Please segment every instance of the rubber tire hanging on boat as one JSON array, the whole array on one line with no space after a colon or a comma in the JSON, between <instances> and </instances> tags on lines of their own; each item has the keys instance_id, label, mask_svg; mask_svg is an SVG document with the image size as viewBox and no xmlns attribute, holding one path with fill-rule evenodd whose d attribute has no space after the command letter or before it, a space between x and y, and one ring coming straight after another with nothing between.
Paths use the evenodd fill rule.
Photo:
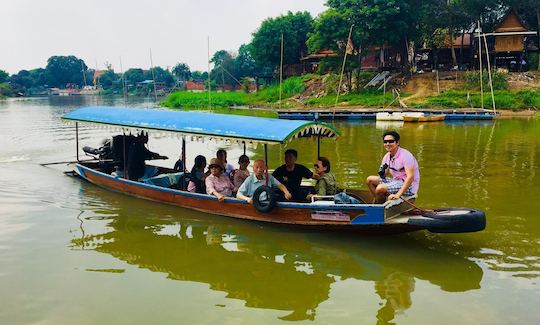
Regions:
<instances>
[{"instance_id":1,"label":"rubber tire hanging on boat","mask_svg":"<svg viewBox=\"0 0 540 325\"><path fill-rule=\"evenodd\" d=\"M476 209L464 208L444 208L435 210L431 213L424 214L422 219L417 219L411 218L408 222L408 224L422 227L433 233L459 233L480 231L484 229L486 225L485 212ZM444 214L444 212L450 212L450 214ZM453 212L456 214L451 214Z\"/></svg>"},{"instance_id":2,"label":"rubber tire hanging on boat","mask_svg":"<svg viewBox=\"0 0 540 325\"><path fill-rule=\"evenodd\" d=\"M274 207L277 201L276 188L270 186L262 185L256 189L253 195L253 204L258 212L267 213L271 211ZM268 199L269 200L261 201L260 198L262 193L265 193Z\"/></svg>"}]
</instances>

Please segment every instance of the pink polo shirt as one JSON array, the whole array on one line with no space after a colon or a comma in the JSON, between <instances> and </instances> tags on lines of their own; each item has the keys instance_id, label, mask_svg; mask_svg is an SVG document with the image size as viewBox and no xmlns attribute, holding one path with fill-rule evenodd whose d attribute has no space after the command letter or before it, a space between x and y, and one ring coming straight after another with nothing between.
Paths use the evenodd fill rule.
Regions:
<instances>
[{"instance_id":1,"label":"pink polo shirt","mask_svg":"<svg viewBox=\"0 0 540 325\"><path fill-rule=\"evenodd\" d=\"M394 180L395 179L405 181L407 176L405 170L405 169L410 167L414 167L414 171L413 180L411 187L412 192L416 194L418 191L420 179L419 167L417 161L413 155L407 150L399 147L394 157L390 158L390 154L388 151L382 160L381 165L385 164L385 163L389 165L390 172Z\"/></svg>"}]
</instances>

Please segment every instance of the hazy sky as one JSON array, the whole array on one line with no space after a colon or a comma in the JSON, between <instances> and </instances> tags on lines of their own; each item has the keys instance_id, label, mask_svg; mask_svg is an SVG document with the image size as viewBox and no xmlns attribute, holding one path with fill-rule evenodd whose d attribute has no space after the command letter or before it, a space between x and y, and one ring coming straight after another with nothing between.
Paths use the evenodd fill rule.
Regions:
<instances>
[{"instance_id":1,"label":"hazy sky","mask_svg":"<svg viewBox=\"0 0 540 325\"><path fill-rule=\"evenodd\" d=\"M123 0L0 0L0 68L12 74L22 69L31 69L46 66L46 60L53 55L74 55L83 59L89 67L103 69L106 61L111 63L116 71L120 72L120 56L124 70L133 67L149 68L150 64L149 51L151 47L154 66L171 67L180 62L186 62L192 70L207 70L207 37L210 37L210 54L220 49L236 51L241 44L250 42L251 35L265 18L285 14L289 11L309 11L314 17L324 10L324 0Z\"/></svg>"}]
</instances>

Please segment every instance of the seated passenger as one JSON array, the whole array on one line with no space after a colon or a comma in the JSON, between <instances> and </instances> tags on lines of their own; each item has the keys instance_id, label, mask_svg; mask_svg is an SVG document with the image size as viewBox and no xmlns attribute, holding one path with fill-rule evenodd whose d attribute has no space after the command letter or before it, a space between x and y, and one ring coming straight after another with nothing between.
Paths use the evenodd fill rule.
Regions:
<instances>
[{"instance_id":1,"label":"seated passenger","mask_svg":"<svg viewBox=\"0 0 540 325\"><path fill-rule=\"evenodd\" d=\"M178 160L176 162L173 168L175 171L179 172L183 172L185 171L184 167L184 163L181 156L180 156Z\"/></svg>"},{"instance_id":2,"label":"seated passenger","mask_svg":"<svg viewBox=\"0 0 540 325\"><path fill-rule=\"evenodd\" d=\"M158 171L156 167L152 166L145 166L145 160L156 159L169 159L165 156L162 156L157 153L152 152L145 147L145 145L148 141L148 134L143 132L136 137L134 142L130 146L128 153L128 159L127 166L128 176L130 180L135 180L139 181L156 175Z\"/></svg>"},{"instance_id":3,"label":"seated passenger","mask_svg":"<svg viewBox=\"0 0 540 325\"><path fill-rule=\"evenodd\" d=\"M245 180L248 176L249 178L250 173L247 169L248 164L249 166L250 161L248 156L246 155L241 155L238 162L240 167L240 168L234 171L233 182L234 188L233 192L237 192L239 188Z\"/></svg>"},{"instance_id":4,"label":"seated passenger","mask_svg":"<svg viewBox=\"0 0 540 325\"><path fill-rule=\"evenodd\" d=\"M233 185L228 176L224 174L224 170L222 165L220 161L216 158L212 158L209 167L210 171L210 175L206 177L205 181L207 194L213 195L217 197L219 201L223 201L226 196L232 196L233 190Z\"/></svg>"},{"instance_id":5,"label":"seated passenger","mask_svg":"<svg viewBox=\"0 0 540 325\"><path fill-rule=\"evenodd\" d=\"M205 156L200 155L196 156L194 161L194 165L191 171L191 176L190 180L188 184L188 192L194 192L203 194L206 193L205 180L205 169L207 164Z\"/></svg>"},{"instance_id":6,"label":"seated passenger","mask_svg":"<svg viewBox=\"0 0 540 325\"><path fill-rule=\"evenodd\" d=\"M292 195L292 199L295 201L302 201L306 199L308 191L301 188L301 184L302 178L312 178L317 179L318 175L313 173L306 167L300 164L296 164L298 154L296 150L292 149L285 150L285 164L277 168L272 174L279 182L286 186L289 191Z\"/></svg>"},{"instance_id":7,"label":"seated passenger","mask_svg":"<svg viewBox=\"0 0 540 325\"><path fill-rule=\"evenodd\" d=\"M319 157L317 161L314 165L315 172L320 176L315 185L315 195L324 196L332 196L336 194L336 179L334 175L330 171L330 164L329 160L325 157ZM308 195L308 200L314 195Z\"/></svg>"},{"instance_id":8,"label":"seated passenger","mask_svg":"<svg viewBox=\"0 0 540 325\"><path fill-rule=\"evenodd\" d=\"M255 160L253 167L253 172L243 183L238 190L237 198L245 200L249 203L253 202L252 198L254 193L257 188L261 186L266 184L266 175L265 171L267 166L263 160ZM276 186L283 192L286 199L289 200L293 197L285 186L275 179L272 175L268 175L268 186Z\"/></svg>"},{"instance_id":9,"label":"seated passenger","mask_svg":"<svg viewBox=\"0 0 540 325\"><path fill-rule=\"evenodd\" d=\"M220 149L216 152L216 156L217 158L221 163L224 169L224 173L229 177L231 177L232 172L234 171L234 167L230 164L228 164L227 159L227 153L224 149Z\"/></svg>"}]
</instances>

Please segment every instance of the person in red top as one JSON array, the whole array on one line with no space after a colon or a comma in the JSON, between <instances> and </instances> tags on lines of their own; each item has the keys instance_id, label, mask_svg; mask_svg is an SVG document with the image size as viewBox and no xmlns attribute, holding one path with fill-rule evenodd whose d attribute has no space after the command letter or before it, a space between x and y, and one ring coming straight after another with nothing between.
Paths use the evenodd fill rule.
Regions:
<instances>
[{"instance_id":1,"label":"person in red top","mask_svg":"<svg viewBox=\"0 0 540 325\"><path fill-rule=\"evenodd\" d=\"M420 175L417 161L413 155L407 150L400 147L400 135L395 131L388 131L383 134L383 143L384 147L387 152L382 161L378 176L369 176L366 181L369 189L375 199L373 203L384 203L386 199L391 200L399 198L404 195L411 196L416 194L419 187ZM389 173L393 178L386 178Z\"/></svg>"}]
</instances>

